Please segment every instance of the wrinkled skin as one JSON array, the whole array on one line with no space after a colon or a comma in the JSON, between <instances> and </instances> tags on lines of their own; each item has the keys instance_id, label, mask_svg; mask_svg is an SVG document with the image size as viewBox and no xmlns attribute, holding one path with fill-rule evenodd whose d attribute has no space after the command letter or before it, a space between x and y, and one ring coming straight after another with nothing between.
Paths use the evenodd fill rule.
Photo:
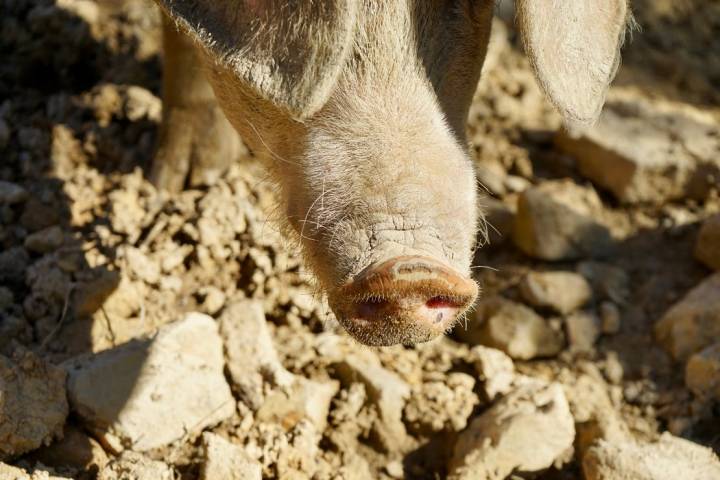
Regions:
<instances>
[{"instance_id":1,"label":"wrinkled skin","mask_svg":"<svg viewBox=\"0 0 720 480\"><path fill-rule=\"evenodd\" d=\"M232 47L237 43L253 43L245 37L230 38L238 25L224 25L230 10L245 28L271 21L274 2L240 2L241 8L224 0L209 5L206 0L159 2L199 45L207 77L227 118L254 152L265 158L278 190L289 233L298 237L305 256L340 323L359 341L372 345L410 344L429 340L451 328L473 302L478 288L469 276L478 223L477 190L472 163L466 151L464 129L469 105L478 81L487 46L494 2L486 0L383 1L363 0L302 5L298 10L302 21L314 26L311 15L322 15L329 27L303 51L302 37L291 45L309 58L284 58L280 40L264 50L267 41L252 49ZM289 20L268 38L304 30ZM192 25L207 19L200 33L192 32ZM245 61L256 50L259 61ZM179 188L177 180L171 185L158 182L163 187ZM605 82L598 94L604 96Z\"/></svg>"}]
</instances>

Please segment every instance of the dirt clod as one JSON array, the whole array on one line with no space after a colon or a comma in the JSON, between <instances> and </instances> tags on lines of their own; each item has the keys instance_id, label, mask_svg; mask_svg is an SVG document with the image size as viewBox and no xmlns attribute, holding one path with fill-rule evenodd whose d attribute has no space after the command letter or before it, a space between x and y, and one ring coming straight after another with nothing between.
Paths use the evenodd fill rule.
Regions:
<instances>
[{"instance_id":1,"label":"dirt clod","mask_svg":"<svg viewBox=\"0 0 720 480\"><path fill-rule=\"evenodd\" d=\"M10 358L0 355L0 459L6 460L48 444L54 439L62 436L63 425L68 414L68 407L65 390L65 372L41 359L36 354L18 347Z\"/></svg>"}]
</instances>

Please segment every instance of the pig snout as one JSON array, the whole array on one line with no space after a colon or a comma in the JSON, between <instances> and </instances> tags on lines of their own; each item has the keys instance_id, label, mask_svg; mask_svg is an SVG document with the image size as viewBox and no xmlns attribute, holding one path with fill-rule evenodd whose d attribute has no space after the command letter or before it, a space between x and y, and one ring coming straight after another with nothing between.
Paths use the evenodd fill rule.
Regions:
<instances>
[{"instance_id":1,"label":"pig snout","mask_svg":"<svg viewBox=\"0 0 720 480\"><path fill-rule=\"evenodd\" d=\"M477 283L429 256L399 256L370 266L353 279L330 294L330 301L341 324L358 340L371 346L384 346L400 343L409 344L427 341L449 330L473 303L478 293Z\"/></svg>"}]
</instances>

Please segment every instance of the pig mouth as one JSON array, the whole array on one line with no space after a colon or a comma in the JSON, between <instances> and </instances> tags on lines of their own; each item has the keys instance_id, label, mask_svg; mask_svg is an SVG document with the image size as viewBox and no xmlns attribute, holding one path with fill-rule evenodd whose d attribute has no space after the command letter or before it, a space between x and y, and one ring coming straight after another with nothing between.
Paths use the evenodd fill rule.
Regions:
<instances>
[{"instance_id":1,"label":"pig mouth","mask_svg":"<svg viewBox=\"0 0 720 480\"><path fill-rule=\"evenodd\" d=\"M343 327L356 339L364 344L374 346L387 346L397 344L412 344L426 342L450 330L473 303L478 294L478 287L475 281L465 277L437 260L416 256L405 256L372 265L330 295L330 304Z\"/></svg>"}]
</instances>

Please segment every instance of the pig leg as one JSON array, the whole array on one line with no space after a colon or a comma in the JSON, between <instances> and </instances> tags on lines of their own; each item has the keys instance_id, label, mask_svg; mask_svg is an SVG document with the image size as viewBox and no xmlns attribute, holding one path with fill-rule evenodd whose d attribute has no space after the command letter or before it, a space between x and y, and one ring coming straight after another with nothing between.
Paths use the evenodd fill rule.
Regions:
<instances>
[{"instance_id":1,"label":"pig leg","mask_svg":"<svg viewBox=\"0 0 720 480\"><path fill-rule=\"evenodd\" d=\"M205 77L196 48L188 37L178 31L171 21L165 19L163 23L164 58L163 91L163 118L151 171L151 180L159 188L174 192L181 191L185 186L211 185L222 173L246 148L218 105L211 87Z\"/></svg>"}]
</instances>

